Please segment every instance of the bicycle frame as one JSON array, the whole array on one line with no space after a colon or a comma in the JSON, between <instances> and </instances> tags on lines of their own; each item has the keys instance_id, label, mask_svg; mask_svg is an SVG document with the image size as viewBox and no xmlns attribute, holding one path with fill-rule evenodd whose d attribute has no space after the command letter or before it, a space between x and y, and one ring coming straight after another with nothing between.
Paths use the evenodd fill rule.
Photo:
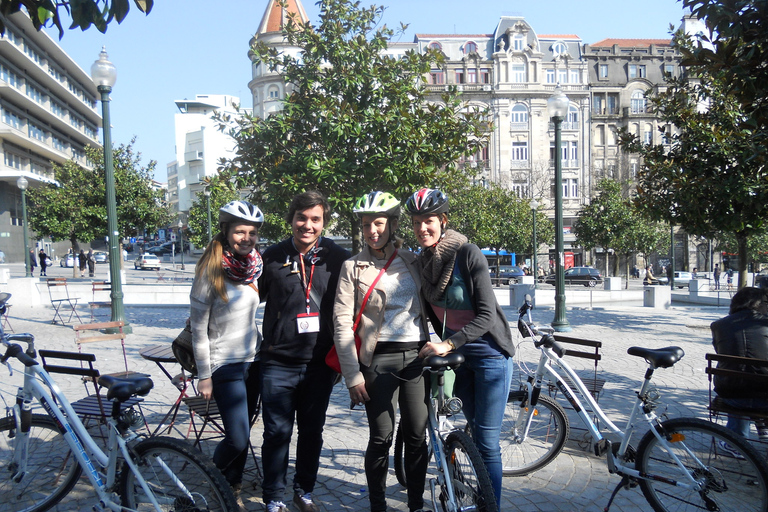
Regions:
<instances>
[{"instance_id":1,"label":"bicycle frame","mask_svg":"<svg viewBox=\"0 0 768 512\"><path fill-rule=\"evenodd\" d=\"M427 399L428 413L428 430L430 445L438 470L438 479L440 484L445 486L448 492L448 512L458 512L455 494L445 455L444 444L444 436L452 429L445 429L445 415L441 414L445 409L444 384L444 369L434 371L429 368L429 373L434 373L438 375L437 398ZM436 490L435 479L430 479L430 487L434 510L439 510L435 501Z\"/></svg>"},{"instance_id":2,"label":"bicycle frame","mask_svg":"<svg viewBox=\"0 0 768 512\"><path fill-rule=\"evenodd\" d=\"M19 471L10 478L23 478L26 471L28 440L29 431L23 432L22 424L29 424L22 419L30 415L33 399L37 400L49 416L55 420L78 462L84 470L99 497L101 506L117 511L127 510L118 503L114 502L110 491L114 486L116 475L118 448L148 498L158 512L162 509L131 457L127 443L137 438L138 434L129 431L125 438L118 432L115 418L109 418L108 455L98 447L58 386L45 369L39 365L25 366L23 387L18 389L16 404L13 408L13 415L16 425L18 440L18 447L14 452L14 462L18 463ZM98 469L107 469L106 481ZM181 489L188 493L181 485Z\"/></svg>"}]
</instances>

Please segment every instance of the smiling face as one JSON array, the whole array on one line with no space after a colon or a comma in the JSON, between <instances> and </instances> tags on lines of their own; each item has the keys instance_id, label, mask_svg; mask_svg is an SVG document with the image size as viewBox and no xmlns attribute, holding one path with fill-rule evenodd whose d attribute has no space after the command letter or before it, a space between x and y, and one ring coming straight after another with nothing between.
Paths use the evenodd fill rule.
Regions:
<instances>
[{"instance_id":1,"label":"smiling face","mask_svg":"<svg viewBox=\"0 0 768 512\"><path fill-rule=\"evenodd\" d=\"M305 210L295 212L291 223L294 243L297 249L300 253L305 254L315 243L320 236L324 227L324 211L321 204Z\"/></svg>"},{"instance_id":2,"label":"smiling face","mask_svg":"<svg viewBox=\"0 0 768 512\"><path fill-rule=\"evenodd\" d=\"M234 253L240 256L248 256L255 247L258 240L258 229L254 224L246 223L233 223L229 225L227 236L227 240Z\"/></svg>"},{"instance_id":3,"label":"smiling face","mask_svg":"<svg viewBox=\"0 0 768 512\"><path fill-rule=\"evenodd\" d=\"M412 222L414 233L420 245L424 248L428 248L432 247L439 242L442 233L441 216L432 214L434 215L413 215Z\"/></svg>"},{"instance_id":4,"label":"smiling face","mask_svg":"<svg viewBox=\"0 0 768 512\"><path fill-rule=\"evenodd\" d=\"M363 232L363 236L365 241L371 249L382 251L389 240L391 232L397 228L397 219L390 219L386 216L368 215L363 215L361 220Z\"/></svg>"}]
</instances>

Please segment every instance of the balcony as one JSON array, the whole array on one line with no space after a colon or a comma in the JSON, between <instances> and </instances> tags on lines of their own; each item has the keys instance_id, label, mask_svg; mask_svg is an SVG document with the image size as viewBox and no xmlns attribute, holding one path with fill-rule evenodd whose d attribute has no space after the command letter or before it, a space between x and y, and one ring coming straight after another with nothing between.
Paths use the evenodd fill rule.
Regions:
<instances>
[{"instance_id":1,"label":"balcony","mask_svg":"<svg viewBox=\"0 0 768 512\"><path fill-rule=\"evenodd\" d=\"M530 168L530 164L528 160L514 160L514 159L510 161L510 168L513 169L528 169Z\"/></svg>"},{"instance_id":2,"label":"balcony","mask_svg":"<svg viewBox=\"0 0 768 512\"><path fill-rule=\"evenodd\" d=\"M513 131L528 131L529 127L529 123L525 122L512 122L514 123L510 123L510 130Z\"/></svg>"},{"instance_id":3,"label":"balcony","mask_svg":"<svg viewBox=\"0 0 768 512\"><path fill-rule=\"evenodd\" d=\"M203 159L203 153L202 151L192 150L194 151L189 151L185 152L184 157L185 161L188 162L194 161L198 161Z\"/></svg>"}]
</instances>

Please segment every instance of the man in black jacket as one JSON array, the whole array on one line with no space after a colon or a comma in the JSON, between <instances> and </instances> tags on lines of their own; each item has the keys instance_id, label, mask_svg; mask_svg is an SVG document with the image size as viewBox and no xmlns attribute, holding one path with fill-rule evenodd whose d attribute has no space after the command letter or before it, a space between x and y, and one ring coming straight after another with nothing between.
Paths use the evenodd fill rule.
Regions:
<instances>
[{"instance_id":1,"label":"man in black jacket","mask_svg":"<svg viewBox=\"0 0 768 512\"><path fill-rule=\"evenodd\" d=\"M746 286L735 294L730 305L729 315L711 324L714 348L718 354L764 359L768 359L768 290ZM754 387L744 380L737 377L714 376L714 391L730 406L746 409L753 409L768 413L768 390ZM739 433L745 437L749 437L750 423L749 418L729 415L726 427ZM718 363L718 367L739 372L768 374L768 368L757 368L744 365L735 365L727 363ZM761 424L757 426L760 437L768 437L767 429Z\"/></svg>"},{"instance_id":2,"label":"man in black jacket","mask_svg":"<svg viewBox=\"0 0 768 512\"><path fill-rule=\"evenodd\" d=\"M263 498L269 512L287 512L288 508L283 501L288 467L289 448L295 417L298 433L293 502L300 512L313 512L319 510L312 498L323 440L322 435L329 400L336 374L325 363L325 357L333 344L333 306L341 265L351 254L330 240L320 236L330 218L331 210L326 198L318 192L311 191L300 194L294 198L285 219L292 227L293 236L269 248L263 253L264 269L259 280L260 295L266 303L262 328L263 340L260 353L262 384L262 416L264 425L262 461L264 467Z\"/></svg>"}]
</instances>

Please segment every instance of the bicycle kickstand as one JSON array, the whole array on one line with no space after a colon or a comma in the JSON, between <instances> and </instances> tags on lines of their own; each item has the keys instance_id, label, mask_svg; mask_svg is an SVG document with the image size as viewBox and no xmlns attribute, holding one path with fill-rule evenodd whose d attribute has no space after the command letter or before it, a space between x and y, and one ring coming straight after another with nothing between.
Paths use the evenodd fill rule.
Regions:
<instances>
[{"instance_id":1,"label":"bicycle kickstand","mask_svg":"<svg viewBox=\"0 0 768 512\"><path fill-rule=\"evenodd\" d=\"M604 512L608 512L610 507L618 492L621 488L630 486L630 480L628 476L624 475L621 480L612 493L606 506L603 510Z\"/></svg>"}]
</instances>

